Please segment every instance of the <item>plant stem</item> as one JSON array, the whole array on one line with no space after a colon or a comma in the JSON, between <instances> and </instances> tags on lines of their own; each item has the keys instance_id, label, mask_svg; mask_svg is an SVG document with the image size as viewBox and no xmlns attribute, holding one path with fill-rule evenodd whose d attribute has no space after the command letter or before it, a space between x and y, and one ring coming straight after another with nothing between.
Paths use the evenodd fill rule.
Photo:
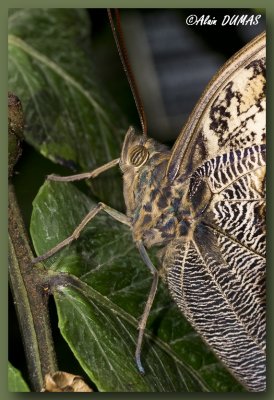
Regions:
<instances>
[{"instance_id":1,"label":"plant stem","mask_svg":"<svg viewBox=\"0 0 274 400\"><path fill-rule=\"evenodd\" d=\"M34 257L31 250L19 207L15 195L13 185L9 182L9 278L17 313L25 350L31 384L34 391L40 391L43 385L44 377L46 373L54 373L57 369L56 360L50 326L47 303L48 297L42 284L46 281L46 272L42 267L32 266L31 261Z\"/></svg>"}]
</instances>

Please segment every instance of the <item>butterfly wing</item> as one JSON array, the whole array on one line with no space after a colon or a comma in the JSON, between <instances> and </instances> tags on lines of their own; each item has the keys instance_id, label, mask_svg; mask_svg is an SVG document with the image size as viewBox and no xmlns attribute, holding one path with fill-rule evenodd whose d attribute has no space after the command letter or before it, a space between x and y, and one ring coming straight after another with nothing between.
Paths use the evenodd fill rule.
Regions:
<instances>
[{"instance_id":1,"label":"butterfly wing","mask_svg":"<svg viewBox=\"0 0 274 400\"><path fill-rule=\"evenodd\" d=\"M189 229L190 234L177 238L167 247L163 263L170 291L176 302L196 329L234 375L251 391L265 391L265 180L265 36L262 35L245 48L249 54L241 52L227 64L230 69L235 69L216 90L210 87L208 91L215 94L204 108L196 122L188 121L188 125L197 123L193 129L193 137L183 143L183 136L179 137L174 149L168 169L170 178L174 179L174 186L180 186L186 179L189 183L182 211L187 208L192 209L193 227ZM204 104L209 95L205 93L200 104ZM220 74L228 74L224 67ZM180 160L179 165L176 159L176 155Z\"/></svg>"},{"instance_id":2,"label":"butterfly wing","mask_svg":"<svg viewBox=\"0 0 274 400\"><path fill-rule=\"evenodd\" d=\"M173 181L178 175L188 175L205 160L234 149L263 143L265 139L265 46L266 36L263 32L232 57L218 72L208 85L187 121L175 144L167 169L167 174L169 181Z\"/></svg>"}]
</instances>

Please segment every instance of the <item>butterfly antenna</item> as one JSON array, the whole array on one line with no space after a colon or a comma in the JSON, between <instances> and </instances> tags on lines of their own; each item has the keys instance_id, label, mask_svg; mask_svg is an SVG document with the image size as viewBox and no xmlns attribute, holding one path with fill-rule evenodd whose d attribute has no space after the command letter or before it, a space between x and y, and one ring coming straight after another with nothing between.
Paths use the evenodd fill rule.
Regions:
<instances>
[{"instance_id":1,"label":"butterfly antenna","mask_svg":"<svg viewBox=\"0 0 274 400\"><path fill-rule=\"evenodd\" d=\"M142 129L143 135L147 137L147 122L142 101L138 91L134 76L129 62L128 55L124 39L123 31L121 25L120 14L118 9L108 9L108 15L112 31L121 61L130 86L137 109Z\"/></svg>"}]
</instances>

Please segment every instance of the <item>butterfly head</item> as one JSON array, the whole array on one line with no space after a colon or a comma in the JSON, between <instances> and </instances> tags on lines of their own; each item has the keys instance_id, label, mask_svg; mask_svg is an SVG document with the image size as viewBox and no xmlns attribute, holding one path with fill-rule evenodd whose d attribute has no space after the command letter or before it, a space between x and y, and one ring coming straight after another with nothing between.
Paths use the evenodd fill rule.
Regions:
<instances>
[{"instance_id":1,"label":"butterfly head","mask_svg":"<svg viewBox=\"0 0 274 400\"><path fill-rule=\"evenodd\" d=\"M147 140L144 136L136 134L134 128L130 127L127 132L123 145L120 160L120 167L123 173L127 172L128 169L137 168L137 169L141 167L148 161L149 157L149 150L146 145Z\"/></svg>"},{"instance_id":2,"label":"butterfly head","mask_svg":"<svg viewBox=\"0 0 274 400\"><path fill-rule=\"evenodd\" d=\"M167 147L144 135L139 135L135 133L134 128L130 127L126 135L122 149L119 165L123 173L124 191L124 196L127 208L127 214L131 216L138 205L139 200L142 196L144 191L151 185L151 177L155 169L159 169L160 165L169 157L170 151Z\"/></svg>"}]
</instances>

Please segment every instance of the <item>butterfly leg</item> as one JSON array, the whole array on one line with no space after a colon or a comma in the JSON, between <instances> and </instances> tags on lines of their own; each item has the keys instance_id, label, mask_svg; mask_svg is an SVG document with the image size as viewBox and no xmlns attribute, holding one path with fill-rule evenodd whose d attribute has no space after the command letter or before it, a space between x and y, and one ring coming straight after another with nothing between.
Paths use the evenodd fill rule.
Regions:
<instances>
[{"instance_id":1,"label":"butterfly leg","mask_svg":"<svg viewBox=\"0 0 274 400\"><path fill-rule=\"evenodd\" d=\"M32 260L32 265L45 260L50 257L63 248L68 245L73 241L77 239L84 228L102 209L108 214L118 221L126 225L130 226L129 220L127 216L108 206L100 202L97 206L92 209L84 218L76 228L71 235L51 249L42 255L37 257Z\"/></svg>"},{"instance_id":2,"label":"butterfly leg","mask_svg":"<svg viewBox=\"0 0 274 400\"><path fill-rule=\"evenodd\" d=\"M50 257L63 248L79 237L80 233L89 221L94 218L99 211L103 209L110 215L115 219L124 224L130 225L127 217L123 214L109 207L102 203L100 203L88 213L70 236L42 255L32 260L32 263L35 264L44 260ZM92 171L85 173L68 176L49 175L47 178L49 180L63 182L67 182L78 181L78 180L94 178L105 171L113 167L119 163L119 158L107 163Z\"/></svg>"},{"instance_id":3,"label":"butterfly leg","mask_svg":"<svg viewBox=\"0 0 274 400\"><path fill-rule=\"evenodd\" d=\"M120 159L119 158L109 162L90 172L79 174L72 175L68 176L60 176L52 174L47 176L47 179L50 180L63 182L67 182L78 181L78 180L94 178L96 177L103 172L113 167L118 164Z\"/></svg>"},{"instance_id":4,"label":"butterfly leg","mask_svg":"<svg viewBox=\"0 0 274 400\"><path fill-rule=\"evenodd\" d=\"M152 263L142 242L138 241L136 244L142 259L147 267L148 267L153 276L153 279L150 291L147 300L144 311L138 325L139 332L138 337L135 354L135 358L138 369L143 375L145 372L141 362L141 350L143 339L145 329L148 317L157 291L159 275L157 270Z\"/></svg>"}]
</instances>

